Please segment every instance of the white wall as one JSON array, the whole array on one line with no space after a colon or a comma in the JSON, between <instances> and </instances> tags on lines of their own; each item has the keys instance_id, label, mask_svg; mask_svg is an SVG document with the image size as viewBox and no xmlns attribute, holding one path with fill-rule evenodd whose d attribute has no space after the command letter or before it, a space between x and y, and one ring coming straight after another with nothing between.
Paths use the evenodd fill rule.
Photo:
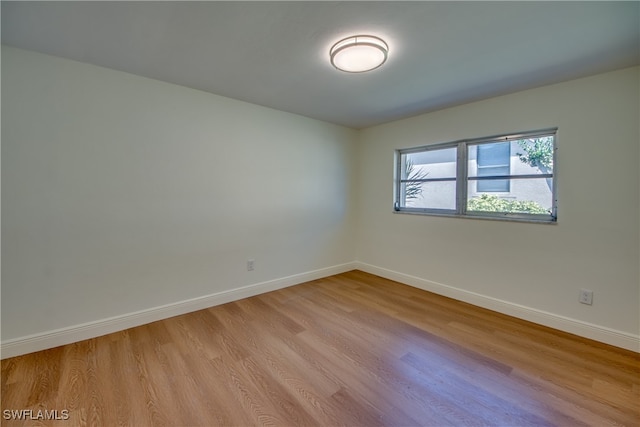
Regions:
<instances>
[{"instance_id":1,"label":"white wall","mask_svg":"<svg viewBox=\"0 0 640 427\"><path fill-rule=\"evenodd\" d=\"M372 271L424 285L437 291L493 307L520 307L532 314L586 324L632 339L640 333L639 224L639 132L639 68L631 68L473 103L367 129L360 134L359 149L357 259ZM397 214L392 213L394 149L518 131L535 130L557 126L559 219L556 225L517 223ZM578 304L579 288L594 290L593 306Z\"/></svg>"},{"instance_id":2,"label":"white wall","mask_svg":"<svg viewBox=\"0 0 640 427\"><path fill-rule=\"evenodd\" d=\"M565 329L607 341L598 330L620 335L625 346L640 334L639 253L640 218L639 69L628 69L478 102L356 132L314 120L120 72L2 46L2 357L9 357L6 343L20 343L13 354L80 335L75 327L211 295L239 296L244 286L267 283L278 285L354 266L506 312ZM558 125L559 224L555 225L516 223L393 214L393 149ZM579 287L595 290L593 307L577 303ZM246 259L256 259L256 271L246 272ZM109 323L104 332L127 324ZM54 331L72 330L60 339ZM41 336L54 338L28 344Z\"/></svg>"},{"instance_id":3,"label":"white wall","mask_svg":"<svg viewBox=\"0 0 640 427\"><path fill-rule=\"evenodd\" d=\"M2 338L3 342L235 289L248 285L339 266L354 260L352 188L355 141L355 131L314 120L120 72L2 46ZM246 272L246 259L255 258L255 272Z\"/></svg>"}]
</instances>

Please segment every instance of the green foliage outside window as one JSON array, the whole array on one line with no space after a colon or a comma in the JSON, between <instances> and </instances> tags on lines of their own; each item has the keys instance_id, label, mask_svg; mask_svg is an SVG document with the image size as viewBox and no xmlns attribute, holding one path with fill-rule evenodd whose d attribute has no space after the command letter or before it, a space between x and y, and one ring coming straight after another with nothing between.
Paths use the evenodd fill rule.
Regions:
<instances>
[{"instance_id":1,"label":"green foliage outside window","mask_svg":"<svg viewBox=\"0 0 640 427\"><path fill-rule=\"evenodd\" d=\"M424 172L420 170L416 170L415 167L407 155L405 162L405 172L408 180L419 180L424 179L428 176L428 172ZM412 200L417 198L421 196L423 190L421 182L407 182L405 190L405 194L406 200Z\"/></svg>"},{"instance_id":2,"label":"green foliage outside window","mask_svg":"<svg viewBox=\"0 0 640 427\"><path fill-rule=\"evenodd\" d=\"M468 211L496 212L517 213L543 214L547 214L550 212L535 201L524 201L504 199L494 195L487 194L483 194L469 200L467 206Z\"/></svg>"},{"instance_id":3,"label":"green foliage outside window","mask_svg":"<svg viewBox=\"0 0 640 427\"><path fill-rule=\"evenodd\" d=\"M522 162L534 167L538 168L545 173L553 168L553 137L547 137L523 139L518 141L519 146L526 152L524 153L518 153L518 157Z\"/></svg>"}]
</instances>

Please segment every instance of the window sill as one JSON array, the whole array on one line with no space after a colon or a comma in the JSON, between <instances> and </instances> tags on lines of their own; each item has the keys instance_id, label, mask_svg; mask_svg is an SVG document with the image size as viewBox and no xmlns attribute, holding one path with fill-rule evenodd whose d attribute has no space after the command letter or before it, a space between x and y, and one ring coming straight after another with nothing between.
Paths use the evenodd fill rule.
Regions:
<instances>
[{"instance_id":1,"label":"window sill","mask_svg":"<svg viewBox=\"0 0 640 427\"><path fill-rule=\"evenodd\" d=\"M473 214L461 215L452 213L427 212L411 210L395 210L391 211L395 214L401 214L425 216L439 217L463 219L498 221L509 222L530 223L554 225L558 223L557 219L551 218L540 218L520 216L496 215L487 215Z\"/></svg>"}]
</instances>

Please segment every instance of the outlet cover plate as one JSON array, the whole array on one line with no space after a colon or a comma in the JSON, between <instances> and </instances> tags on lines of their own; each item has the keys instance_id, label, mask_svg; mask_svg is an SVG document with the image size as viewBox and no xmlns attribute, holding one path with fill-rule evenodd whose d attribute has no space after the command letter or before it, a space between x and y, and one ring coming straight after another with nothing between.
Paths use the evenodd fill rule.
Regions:
<instances>
[{"instance_id":1,"label":"outlet cover plate","mask_svg":"<svg viewBox=\"0 0 640 427\"><path fill-rule=\"evenodd\" d=\"M593 301L593 291L585 289L581 289L580 291L579 298L579 302L583 304L592 305Z\"/></svg>"}]
</instances>

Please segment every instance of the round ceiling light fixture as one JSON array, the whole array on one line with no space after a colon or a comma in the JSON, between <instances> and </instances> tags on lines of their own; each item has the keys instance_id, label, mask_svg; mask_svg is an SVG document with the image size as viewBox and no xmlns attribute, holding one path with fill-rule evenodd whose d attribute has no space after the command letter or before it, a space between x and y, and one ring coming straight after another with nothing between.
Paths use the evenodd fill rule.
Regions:
<instances>
[{"instance_id":1,"label":"round ceiling light fixture","mask_svg":"<svg viewBox=\"0 0 640 427\"><path fill-rule=\"evenodd\" d=\"M360 73L373 70L381 66L387 59L389 48L385 41L378 37L367 35L357 35L342 39L333 45L330 50L330 56L331 64L339 70L351 73Z\"/></svg>"}]
</instances>

